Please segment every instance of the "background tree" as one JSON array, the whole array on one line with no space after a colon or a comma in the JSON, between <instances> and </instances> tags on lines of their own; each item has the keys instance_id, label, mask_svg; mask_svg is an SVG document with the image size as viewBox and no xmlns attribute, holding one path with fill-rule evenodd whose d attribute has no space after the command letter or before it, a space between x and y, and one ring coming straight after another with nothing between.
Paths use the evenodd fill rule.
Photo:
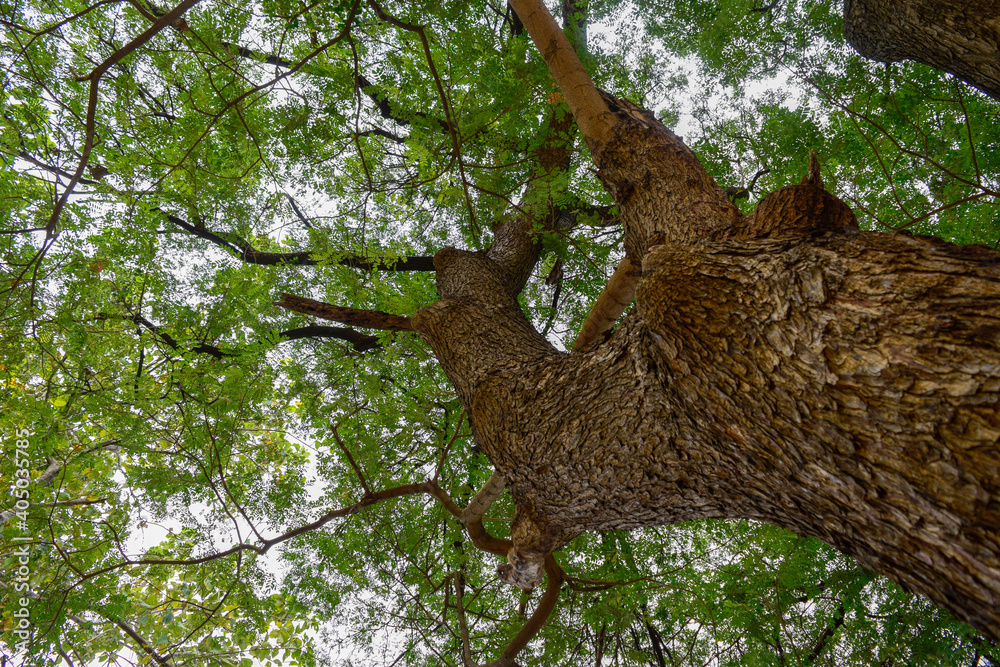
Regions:
<instances>
[{"instance_id":1,"label":"background tree","mask_svg":"<svg viewBox=\"0 0 1000 667\"><path fill-rule=\"evenodd\" d=\"M994 30L989 21L976 21L975 17L995 16L1000 7L995 2L985 1L935 3L929 2L907 3L891 1L845 0L845 34L848 40L861 54L879 61L892 62L904 59L915 60L952 73L996 99L1000 99L1000 56Z\"/></svg>"},{"instance_id":2,"label":"background tree","mask_svg":"<svg viewBox=\"0 0 1000 667\"><path fill-rule=\"evenodd\" d=\"M478 449L454 389L406 316L435 301L432 255L446 245L499 252L494 235L526 214L533 218L541 264L525 263L520 305L541 334L568 347L622 251L622 229L611 197L592 171L558 90L509 6L482 4L222 3L165 7L137 2L8 6L4 11L3 199L4 309L5 437L29 429L34 480L24 518L5 512L4 545L31 536L29 661L138 660L166 665L320 661L455 664L522 648L525 664L687 664L752 662L758 664L987 664L996 649L974 632L818 543L758 524L697 523L631 532L583 533L557 555L547 593L518 594L496 581L494 552L506 553L513 503L496 481L490 461ZM676 121L694 103L685 137L718 182L745 186L765 167L751 197L737 202L749 211L760 194L802 178L810 149L821 153L825 186L851 204L866 229L908 227L956 241L997 243L996 186L996 105L948 77L916 65L877 66L848 54L833 7L805 4L691 3L655 5L563 5L564 19L598 84ZM3 621L11 625L19 594L7 586ZM17 459L9 457L3 475L14 485Z\"/></svg>"}]
</instances>

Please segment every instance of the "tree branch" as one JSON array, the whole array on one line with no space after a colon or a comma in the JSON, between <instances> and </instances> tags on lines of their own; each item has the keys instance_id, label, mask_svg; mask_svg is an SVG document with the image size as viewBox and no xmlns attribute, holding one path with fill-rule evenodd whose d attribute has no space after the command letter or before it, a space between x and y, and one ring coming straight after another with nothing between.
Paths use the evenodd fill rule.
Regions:
<instances>
[{"instance_id":1,"label":"tree branch","mask_svg":"<svg viewBox=\"0 0 1000 667\"><path fill-rule=\"evenodd\" d=\"M462 512L459 518L463 525L477 521L481 521L486 512L501 494L506 486L506 480L495 471Z\"/></svg>"},{"instance_id":2,"label":"tree branch","mask_svg":"<svg viewBox=\"0 0 1000 667\"><path fill-rule=\"evenodd\" d=\"M601 146L608 138L617 121L600 95L569 41L541 0L511 0L511 4L526 28L556 81L580 128L592 149Z\"/></svg>"},{"instance_id":3,"label":"tree branch","mask_svg":"<svg viewBox=\"0 0 1000 667\"><path fill-rule=\"evenodd\" d=\"M485 529L481 518L470 517L469 522L464 524L474 545L481 550L504 558L513 544L511 540L496 538ZM463 515L463 508L459 507L455 501L434 481L428 483L428 493L434 496L454 518L461 520Z\"/></svg>"},{"instance_id":4,"label":"tree branch","mask_svg":"<svg viewBox=\"0 0 1000 667\"><path fill-rule=\"evenodd\" d=\"M72 179L74 175L60 168L54 166L41 161L29 154L26 150L22 150L15 156L34 165L39 168L61 177L68 179ZM98 181L80 176L76 182L92 185L97 184Z\"/></svg>"},{"instance_id":5,"label":"tree branch","mask_svg":"<svg viewBox=\"0 0 1000 667\"><path fill-rule=\"evenodd\" d=\"M351 343L355 350L359 352L364 352L381 346L377 337L361 333L349 328L336 327L321 325L306 325L306 326L285 330L278 333L281 342L311 338L335 338ZM150 330L172 349L179 350L181 345L159 326L154 324L137 314L130 320ZM213 345L205 344L200 344L188 349L192 352L208 354L218 359L239 355L240 351L227 351Z\"/></svg>"},{"instance_id":6,"label":"tree branch","mask_svg":"<svg viewBox=\"0 0 1000 667\"><path fill-rule=\"evenodd\" d=\"M641 619L646 628L657 662L658 667L666 667L666 662L664 656L664 649L666 648L659 633L653 625L649 616L647 604L643 603L644 618Z\"/></svg>"},{"instance_id":7,"label":"tree branch","mask_svg":"<svg viewBox=\"0 0 1000 667\"><path fill-rule=\"evenodd\" d=\"M295 214L307 229L313 229L313 226L299 208L294 198L286 192L284 194L292 209Z\"/></svg>"},{"instance_id":8,"label":"tree branch","mask_svg":"<svg viewBox=\"0 0 1000 667\"><path fill-rule=\"evenodd\" d=\"M208 241L228 251L246 263L270 266L282 265L315 266L321 262L312 258L312 251L288 252L275 253L258 251L250 243L231 232L216 233L207 229L202 225L194 225L172 214L157 208L166 218L170 222L188 233ZM365 270L416 271L434 271L433 258L421 256L391 261L376 261L354 255L348 255L335 260L338 265Z\"/></svg>"},{"instance_id":9,"label":"tree branch","mask_svg":"<svg viewBox=\"0 0 1000 667\"><path fill-rule=\"evenodd\" d=\"M545 592L536 610L522 628L512 640L499 659L488 667L506 667L513 664L516 656L539 632L555 608L562 586L564 573L550 553L545 560L545 569L547 577L547 584Z\"/></svg>"},{"instance_id":10,"label":"tree branch","mask_svg":"<svg viewBox=\"0 0 1000 667\"><path fill-rule=\"evenodd\" d=\"M109 572L132 566L172 565L189 566L199 565L246 551L252 551L259 554L265 554L276 545L317 529L338 518L343 518L383 501L411 495L424 494L437 496L433 484L426 482L402 485L382 490L368 495L352 505L328 512L312 522L298 527L269 540L262 540L259 544L241 543L223 551L209 554L199 557L187 559L172 558L127 560L107 566L86 574L82 574L75 585Z\"/></svg>"},{"instance_id":11,"label":"tree branch","mask_svg":"<svg viewBox=\"0 0 1000 667\"><path fill-rule=\"evenodd\" d=\"M572 348L573 352L584 349L612 328L614 324L632 302L641 276L641 266L635 266L627 255L618 265L614 273L595 302L584 323Z\"/></svg>"},{"instance_id":12,"label":"tree branch","mask_svg":"<svg viewBox=\"0 0 1000 667\"><path fill-rule=\"evenodd\" d=\"M472 657L469 639L469 635L464 606L464 589L465 585L464 576L460 571L453 574L456 590L456 608L458 616L462 643L462 656L464 667L481 667Z\"/></svg>"},{"instance_id":13,"label":"tree branch","mask_svg":"<svg viewBox=\"0 0 1000 667\"><path fill-rule=\"evenodd\" d=\"M103 616L110 622L118 627L137 643L143 652L162 667L173 667L173 664L169 657L159 654L148 641L138 634L136 630L119 618L100 609L95 609L96 612Z\"/></svg>"},{"instance_id":14,"label":"tree branch","mask_svg":"<svg viewBox=\"0 0 1000 667\"><path fill-rule=\"evenodd\" d=\"M405 144L406 140L404 138L382 129L376 128L355 133L357 137L380 136L399 144Z\"/></svg>"},{"instance_id":15,"label":"tree branch","mask_svg":"<svg viewBox=\"0 0 1000 667\"><path fill-rule=\"evenodd\" d=\"M450 131L451 125L448 121L432 117L424 113L412 111L404 112L388 101L388 96L380 86L373 83L362 74L356 73L355 82L359 90L374 103L381 117L394 122L402 126L409 126L410 122L407 116L424 119L428 125L436 124L445 132ZM402 140L390 133L378 130L371 131L396 141Z\"/></svg>"},{"instance_id":16,"label":"tree branch","mask_svg":"<svg viewBox=\"0 0 1000 667\"><path fill-rule=\"evenodd\" d=\"M278 333L282 338L289 341L310 338L335 338L351 343L354 349L359 352L363 352L380 347L381 345L377 337L360 333L352 329L346 328L321 325L309 325L287 330Z\"/></svg>"},{"instance_id":17,"label":"tree branch","mask_svg":"<svg viewBox=\"0 0 1000 667\"><path fill-rule=\"evenodd\" d=\"M180 4L162 16L145 31L112 54L86 76L78 79L82 81L89 81L89 94L84 132L84 143L76 171L71 177L62 194L56 202L46 226L48 239L53 238L56 234L58 220L71 194L87 165L96 138L96 116L98 100L98 88L101 77L114 65L132 53L169 25L180 18L201 0L183 0Z\"/></svg>"},{"instance_id":18,"label":"tree branch","mask_svg":"<svg viewBox=\"0 0 1000 667\"><path fill-rule=\"evenodd\" d=\"M475 208L472 203L469 193L469 186L465 171L461 148L461 141L448 96L437 70L425 29L422 25L413 24L398 18L389 13L375 0L367 0L368 5L373 9L379 18L402 30L415 33L420 38L430 73L438 92L442 107L446 117L447 131L452 141L452 146L457 163L459 174L462 184L471 226L476 230L476 221Z\"/></svg>"},{"instance_id":19,"label":"tree branch","mask_svg":"<svg viewBox=\"0 0 1000 667\"><path fill-rule=\"evenodd\" d=\"M831 638L844 622L846 613L844 599L841 599L832 623L828 625L818 637L811 651L805 659L806 664L814 664L823 652Z\"/></svg>"},{"instance_id":20,"label":"tree branch","mask_svg":"<svg viewBox=\"0 0 1000 667\"><path fill-rule=\"evenodd\" d=\"M289 294L283 292L281 301L272 303L277 306L300 313L364 328L369 328L383 330L408 331L412 330L411 322L409 317L395 315L375 310L366 310L340 307L327 303Z\"/></svg>"},{"instance_id":21,"label":"tree branch","mask_svg":"<svg viewBox=\"0 0 1000 667\"><path fill-rule=\"evenodd\" d=\"M160 326L154 324L139 314L135 314L130 318L133 323L144 327L152 332L156 335L167 345L174 350L180 350L180 344L169 334L162 330ZM219 359L233 354L225 352L215 346L206 344L200 344L189 349L193 352L208 354Z\"/></svg>"},{"instance_id":22,"label":"tree branch","mask_svg":"<svg viewBox=\"0 0 1000 667\"><path fill-rule=\"evenodd\" d=\"M93 500L86 498L78 498L69 500L40 503L30 503L29 508L34 507L66 507L96 504L102 504L108 501L106 498ZM11 509L0 512L0 527L17 515L18 509Z\"/></svg>"},{"instance_id":23,"label":"tree branch","mask_svg":"<svg viewBox=\"0 0 1000 667\"><path fill-rule=\"evenodd\" d=\"M86 450L76 453L69 459L62 461L48 456L46 469L34 482L34 486L47 486L54 480L69 461L92 452L104 450L117 450L119 446L119 440L108 440L100 443ZM35 503L30 506L42 505L49 506L68 506L104 502L102 499L93 501L80 499L66 501L59 501L48 503ZM10 509L0 512L0 527L17 514L18 509Z\"/></svg>"},{"instance_id":24,"label":"tree branch","mask_svg":"<svg viewBox=\"0 0 1000 667\"><path fill-rule=\"evenodd\" d=\"M536 636L550 616L556 605L563 581L563 571L550 554L546 559L545 568L548 579L545 593L536 610L508 645L498 659L489 663L484 667L510 667L514 665L517 654ZM464 608L464 576L459 572L454 574L457 596L457 606L462 640L463 662L466 667L483 667L473 660L469 643L469 637Z\"/></svg>"}]
</instances>

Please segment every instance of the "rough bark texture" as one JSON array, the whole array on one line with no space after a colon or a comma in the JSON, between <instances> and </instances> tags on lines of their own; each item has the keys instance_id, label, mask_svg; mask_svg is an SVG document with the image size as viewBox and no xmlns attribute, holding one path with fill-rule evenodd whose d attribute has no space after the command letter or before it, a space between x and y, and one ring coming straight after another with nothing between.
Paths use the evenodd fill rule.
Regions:
<instances>
[{"instance_id":1,"label":"rough bark texture","mask_svg":"<svg viewBox=\"0 0 1000 667\"><path fill-rule=\"evenodd\" d=\"M933 599L992 637L1000 639L1000 419L1000 254L980 247L959 248L927 238L858 232L849 208L820 187L818 178L773 192L749 217L743 219L685 146L651 116L621 101L610 105L618 120L611 138L593 158L623 213L628 256L643 263L636 309L605 343L571 354L558 353L524 318L515 296L536 256L442 250L435 259L440 300L415 314L412 326L430 343L468 411L477 442L508 483L517 508L505 580L527 589L541 578L545 556L584 530L625 529L699 518L753 518L828 541L873 569ZM498 239L526 234L513 223L498 231ZM510 239L497 248L516 248Z\"/></svg>"},{"instance_id":2,"label":"rough bark texture","mask_svg":"<svg viewBox=\"0 0 1000 667\"><path fill-rule=\"evenodd\" d=\"M892 62L909 59L952 73L996 99L1000 99L1000 3L995 0L953 0L946 2L939 0L845 0L845 37L861 55L882 62Z\"/></svg>"},{"instance_id":3,"label":"rough bark texture","mask_svg":"<svg viewBox=\"0 0 1000 667\"><path fill-rule=\"evenodd\" d=\"M720 186L707 174L694 154L676 135L659 122L651 112L604 94L605 99L618 121L606 146L600 151L594 151L593 161L599 169L598 175L616 200L625 229L625 251L634 261L641 260L649 246L657 242L687 243L731 236L739 229L742 217L736 206L729 200Z\"/></svg>"}]
</instances>

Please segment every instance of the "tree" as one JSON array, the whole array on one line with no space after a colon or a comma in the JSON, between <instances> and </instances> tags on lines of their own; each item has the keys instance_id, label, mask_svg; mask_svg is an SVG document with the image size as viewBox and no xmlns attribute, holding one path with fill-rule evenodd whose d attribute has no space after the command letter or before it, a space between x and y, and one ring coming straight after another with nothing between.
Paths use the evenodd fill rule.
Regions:
<instances>
[{"instance_id":1,"label":"tree","mask_svg":"<svg viewBox=\"0 0 1000 667\"><path fill-rule=\"evenodd\" d=\"M963 2L941 3L930 2L906 3L890 1L845 0L845 37L864 56L883 62L911 59L952 73L996 99L1000 99L1000 62L996 26L981 18L996 16L1000 6L992 2Z\"/></svg>"},{"instance_id":2,"label":"tree","mask_svg":"<svg viewBox=\"0 0 1000 667\"><path fill-rule=\"evenodd\" d=\"M665 18L646 18L646 35L685 42L691 34L761 35L761 50L726 75L744 83L778 62L827 105L812 117L777 98L732 103L742 120L702 118L706 164L728 180L751 161L762 187L805 177L764 197L745 215L684 143L649 111L625 99L641 79L683 86L643 58L647 37L589 54L586 7L563 3L568 40L541 4L428 6L349 3L205 6L189 0L171 9L143 3L11 9L4 21L8 87L4 128L5 254L5 429L27 444L8 466L16 503L3 534L25 564L32 653L82 664L130 650L159 665L312 662L323 620L342 619L368 632L392 630L383 662L510 663L525 650L540 662L696 660L816 663L876 657L867 640L917 617L911 660L994 660L991 644L814 542L758 526L655 528L701 518L753 519L819 539L953 612L993 640L1000 637L998 538L996 252L910 234L863 231L834 182L870 226L921 226L949 236L955 219L975 224L964 234L996 240L997 163L979 148L996 137L996 106L922 69L903 87L850 60L840 76L787 52L809 34L776 29L775 8L687 3ZM575 332L604 281L601 267L624 252L611 292L573 354L552 346L557 319ZM841 145L818 158L768 150L802 131ZM725 605L688 583L708 564L719 569ZM526 591L516 606L477 551L506 558L501 577ZM707 649L688 630L700 613L711 617L713 643L730 636L730 647ZM134 555L129 540L165 521L161 543ZM708 72L727 59L726 42L696 48ZM881 115L859 102L871 85L890 101ZM595 88L583 63L606 75L620 97ZM265 558L277 551L285 560L280 582ZM528 617L529 592L546 577L545 588ZM613 326L638 281L635 309ZM10 624L21 599L7 588ZM560 302L564 284L583 289ZM726 548L705 546L712 530Z\"/></svg>"}]
</instances>

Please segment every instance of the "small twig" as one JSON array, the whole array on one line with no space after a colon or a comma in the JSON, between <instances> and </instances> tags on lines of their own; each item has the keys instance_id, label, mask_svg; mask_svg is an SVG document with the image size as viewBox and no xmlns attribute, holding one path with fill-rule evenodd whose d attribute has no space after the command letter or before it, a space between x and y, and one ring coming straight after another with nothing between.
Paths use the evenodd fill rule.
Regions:
<instances>
[{"instance_id":1,"label":"small twig","mask_svg":"<svg viewBox=\"0 0 1000 667\"><path fill-rule=\"evenodd\" d=\"M461 412L453 435L442 452L437 468L433 477L433 481L437 481L443 468L446 457L450 449L460 433L462 424L465 416L465 409L463 408Z\"/></svg>"},{"instance_id":2,"label":"small twig","mask_svg":"<svg viewBox=\"0 0 1000 667\"><path fill-rule=\"evenodd\" d=\"M307 229L311 229L314 228L299 208L293 197L286 192L284 194L290 205L293 211Z\"/></svg>"},{"instance_id":3,"label":"small twig","mask_svg":"<svg viewBox=\"0 0 1000 667\"><path fill-rule=\"evenodd\" d=\"M474 231L478 230L478 225L469 190L470 185L466 174L461 152L461 142L449 100L434 62L429 42L424 27L406 22L386 12L376 0L368 0L369 5L381 19L401 29L417 34L421 41L428 66L441 100L443 110L445 114L449 134L452 141L453 153L458 166L471 226Z\"/></svg>"},{"instance_id":4,"label":"small twig","mask_svg":"<svg viewBox=\"0 0 1000 667\"><path fill-rule=\"evenodd\" d=\"M345 455L349 463L356 474L364 490L366 498L373 495L364 474L352 455L341 439L338 432L339 422L331 426L333 435L337 443L341 450ZM354 416L364 408L365 403L339 421L344 421Z\"/></svg>"},{"instance_id":5,"label":"small twig","mask_svg":"<svg viewBox=\"0 0 1000 667\"><path fill-rule=\"evenodd\" d=\"M98 88L101 77L114 65L135 51L166 27L172 24L201 0L183 0L180 4L157 20L145 31L111 55L87 75L78 80L90 82L89 95L84 132L84 143L77 168L55 205L46 226L47 240L56 236L58 219L71 193L80 179L87 164L96 139L96 115L98 100Z\"/></svg>"},{"instance_id":6,"label":"small twig","mask_svg":"<svg viewBox=\"0 0 1000 667\"><path fill-rule=\"evenodd\" d=\"M161 209L154 208L165 216L167 221L188 233L208 241L228 251L246 263L269 266L279 265L316 266L321 262L312 257L312 251L284 252L266 252L257 250L254 246L236 234L229 232L214 232L199 224L193 224ZM334 263L348 267L366 270L379 269L397 271L434 271L433 258L428 256L421 256L391 261L378 261L355 255L345 255ZM308 225L307 221L299 214L303 222Z\"/></svg>"}]
</instances>

